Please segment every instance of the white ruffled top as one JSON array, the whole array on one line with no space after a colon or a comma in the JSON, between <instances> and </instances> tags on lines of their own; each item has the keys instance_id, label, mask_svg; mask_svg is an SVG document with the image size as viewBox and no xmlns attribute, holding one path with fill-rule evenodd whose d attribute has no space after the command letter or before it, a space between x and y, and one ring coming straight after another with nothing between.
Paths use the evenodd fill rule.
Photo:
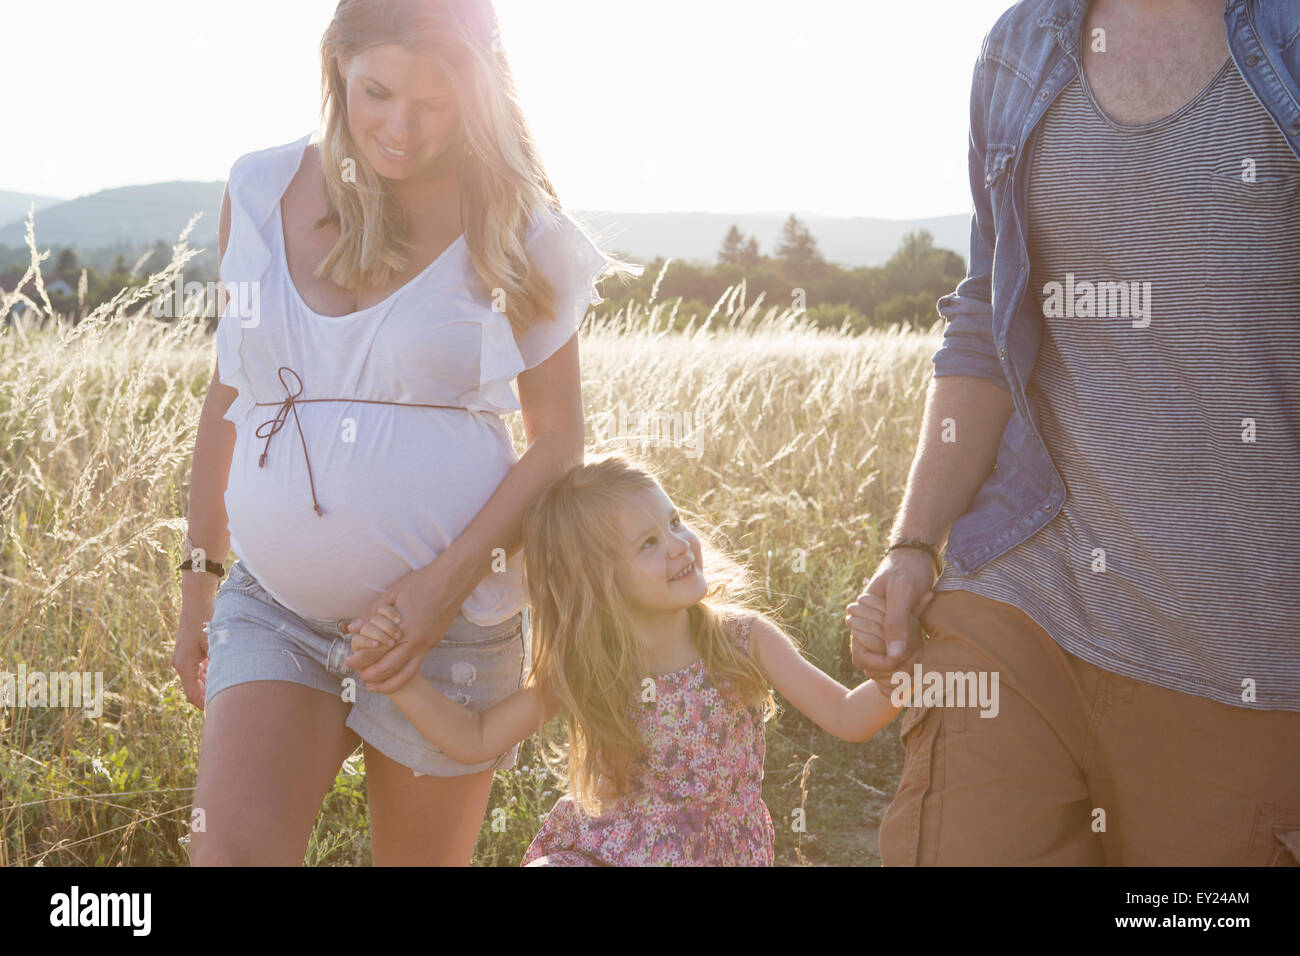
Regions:
<instances>
[{"instance_id":1,"label":"white ruffled top","mask_svg":"<svg viewBox=\"0 0 1300 956\"><path fill-rule=\"evenodd\" d=\"M236 161L229 174L230 234L220 273L230 297L215 334L220 380L239 393L224 417L237 428L226 498L232 549L276 600L301 616L329 620L360 615L371 601L403 576L432 562L471 523L518 459L501 416L521 409L512 383L519 373L539 365L572 337L590 305L602 302L595 285L611 262L565 212L540 209L525 238L529 259L557 289L557 319L537 322L519 339L473 269L463 235L418 275L381 302L343 317L321 316L305 304L289 276L279 204L311 141L311 134L293 143L248 154ZM521 550L483 580L461 608L467 620L484 627L505 621L525 607ZM369 404L357 399L463 407L468 410ZM289 393L299 400L290 409L282 406ZM277 415L285 420L267 443ZM301 404L315 398L350 400Z\"/></svg>"}]
</instances>

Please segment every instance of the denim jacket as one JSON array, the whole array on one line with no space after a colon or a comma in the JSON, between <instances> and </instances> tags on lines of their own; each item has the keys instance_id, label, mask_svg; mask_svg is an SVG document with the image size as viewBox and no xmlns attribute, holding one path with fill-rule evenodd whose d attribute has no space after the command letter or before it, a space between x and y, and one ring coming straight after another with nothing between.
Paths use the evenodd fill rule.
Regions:
<instances>
[{"instance_id":1,"label":"denim jacket","mask_svg":"<svg viewBox=\"0 0 1300 956\"><path fill-rule=\"evenodd\" d=\"M983 377L1009 390L1015 404L998 449L996 465L975 496L968 511L953 523L945 557L958 573L970 574L1025 540L1053 519L1067 495L1026 399L1026 387L1035 366L1044 320L1035 296L1026 296L1029 277L1027 194L1031 162L1040 123L1054 99L1081 71L1081 34L1089 0L1022 0L999 19L985 40L972 77L969 172L974 203L968 273L955 291L937 302L946 324L942 347L933 357L935 377L955 375ZM1300 160L1300 0L1226 0L1224 18L1228 43L1235 66Z\"/></svg>"}]
</instances>

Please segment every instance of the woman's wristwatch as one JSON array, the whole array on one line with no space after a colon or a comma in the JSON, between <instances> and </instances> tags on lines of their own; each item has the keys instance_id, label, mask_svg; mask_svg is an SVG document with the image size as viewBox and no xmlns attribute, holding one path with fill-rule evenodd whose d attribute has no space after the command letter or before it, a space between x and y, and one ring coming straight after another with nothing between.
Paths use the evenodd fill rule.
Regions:
<instances>
[{"instance_id":1,"label":"woman's wristwatch","mask_svg":"<svg viewBox=\"0 0 1300 956\"><path fill-rule=\"evenodd\" d=\"M213 573L220 579L224 578L226 570L222 563L206 559L203 549L194 547L187 533L185 540L185 554L192 556L198 553L197 562L191 556L179 565L178 570L183 571L204 571Z\"/></svg>"}]
</instances>

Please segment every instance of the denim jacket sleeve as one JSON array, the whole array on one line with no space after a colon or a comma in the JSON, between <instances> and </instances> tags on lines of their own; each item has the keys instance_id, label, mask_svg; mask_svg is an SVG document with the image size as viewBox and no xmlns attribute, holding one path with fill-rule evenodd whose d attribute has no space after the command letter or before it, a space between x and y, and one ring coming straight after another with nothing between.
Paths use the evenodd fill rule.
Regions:
<instances>
[{"instance_id":1,"label":"denim jacket sleeve","mask_svg":"<svg viewBox=\"0 0 1300 956\"><path fill-rule=\"evenodd\" d=\"M954 291L940 299L936 307L946 321L941 349L933 356L934 376L960 375L986 378L1005 389L1011 390L1000 363L993 336L992 309L992 269L995 240L994 214L985 178L985 115L987 108L985 58L987 40L974 70L971 91L968 167L973 205L967 274Z\"/></svg>"}]
</instances>

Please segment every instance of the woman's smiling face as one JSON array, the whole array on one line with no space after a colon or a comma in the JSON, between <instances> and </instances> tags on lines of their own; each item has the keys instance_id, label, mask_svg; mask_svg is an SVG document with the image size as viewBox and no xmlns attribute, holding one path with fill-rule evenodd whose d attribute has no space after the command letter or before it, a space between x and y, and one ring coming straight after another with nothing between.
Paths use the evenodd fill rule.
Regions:
<instances>
[{"instance_id":1,"label":"woman's smiling face","mask_svg":"<svg viewBox=\"0 0 1300 956\"><path fill-rule=\"evenodd\" d=\"M439 160L462 145L460 106L443 69L427 58L415 55L398 44L373 47L340 64L347 91L347 115L350 134L372 168L383 178L402 180L431 170Z\"/></svg>"},{"instance_id":2,"label":"woman's smiling face","mask_svg":"<svg viewBox=\"0 0 1300 956\"><path fill-rule=\"evenodd\" d=\"M615 570L616 581L630 607L652 613L680 610L694 605L707 595L707 585L703 572L700 541L682 522L672 503L660 488L630 496L618 515L622 539L616 544L622 557Z\"/></svg>"}]
</instances>

